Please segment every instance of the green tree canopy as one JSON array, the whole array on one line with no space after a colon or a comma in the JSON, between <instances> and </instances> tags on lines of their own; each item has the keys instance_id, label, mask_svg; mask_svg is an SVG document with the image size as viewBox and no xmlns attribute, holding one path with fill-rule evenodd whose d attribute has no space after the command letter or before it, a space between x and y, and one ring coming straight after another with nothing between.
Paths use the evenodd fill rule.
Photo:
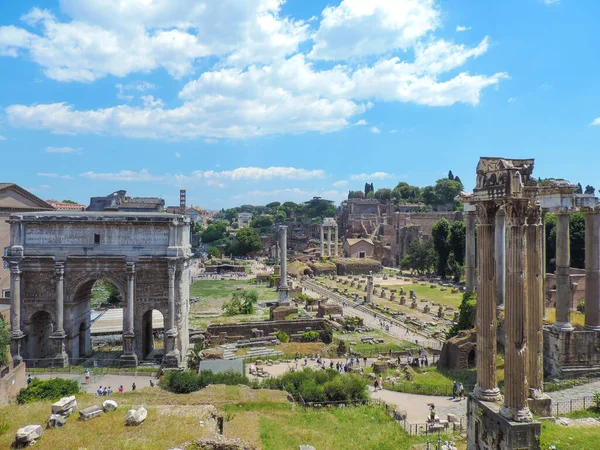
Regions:
<instances>
[{"instance_id":1,"label":"green tree canopy","mask_svg":"<svg viewBox=\"0 0 600 450\"><path fill-rule=\"evenodd\" d=\"M365 197L365 195L363 191L349 191L348 198L349 199L364 199Z\"/></svg>"},{"instance_id":2,"label":"green tree canopy","mask_svg":"<svg viewBox=\"0 0 600 450\"><path fill-rule=\"evenodd\" d=\"M215 242L215 241L223 239L225 237L225 233L227 229L227 223L221 221L212 224L207 227L201 234L202 242L207 243Z\"/></svg>"},{"instance_id":3,"label":"green tree canopy","mask_svg":"<svg viewBox=\"0 0 600 450\"><path fill-rule=\"evenodd\" d=\"M403 259L401 265L403 269L408 269L417 271L420 275L430 270L435 265L436 257L432 239L426 240L416 240L412 242L409 248L409 252Z\"/></svg>"},{"instance_id":4,"label":"green tree canopy","mask_svg":"<svg viewBox=\"0 0 600 450\"><path fill-rule=\"evenodd\" d=\"M385 188L380 188L382 189L378 189L374 194L374 197L379 200L382 201L390 201L392 198L392 193L391 189Z\"/></svg>"},{"instance_id":5,"label":"green tree canopy","mask_svg":"<svg viewBox=\"0 0 600 450\"><path fill-rule=\"evenodd\" d=\"M391 195L393 200L396 204L411 203L417 203L421 201L421 189L416 186L412 186L405 182L399 182L396 186L392 191Z\"/></svg>"},{"instance_id":6,"label":"green tree canopy","mask_svg":"<svg viewBox=\"0 0 600 450\"><path fill-rule=\"evenodd\" d=\"M436 271L441 277L445 278L448 270L448 265L451 249L449 241L450 233L450 223L444 218L442 218L433 225L432 233L433 245L437 254L437 258Z\"/></svg>"},{"instance_id":7,"label":"green tree canopy","mask_svg":"<svg viewBox=\"0 0 600 450\"><path fill-rule=\"evenodd\" d=\"M262 249L262 243L259 233L253 228L247 227L239 230L233 240L229 242L226 248L226 253L235 255L236 256L244 256Z\"/></svg>"}]
</instances>

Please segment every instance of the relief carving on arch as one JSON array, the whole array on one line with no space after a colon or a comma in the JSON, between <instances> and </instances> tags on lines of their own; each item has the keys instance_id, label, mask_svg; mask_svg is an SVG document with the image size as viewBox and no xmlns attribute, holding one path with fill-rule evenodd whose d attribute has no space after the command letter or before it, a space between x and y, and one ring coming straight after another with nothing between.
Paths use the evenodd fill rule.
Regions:
<instances>
[{"instance_id":1,"label":"relief carving on arch","mask_svg":"<svg viewBox=\"0 0 600 450\"><path fill-rule=\"evenodd\" d=\"M168 287L169 283L167 265L162 265L148 264L142 265L138 264L136 272L136 292L135 299L136 303L149 303L155 301L168 301Z\"/></svg>"},{"instance_id":2,"label":"relief carving on arch","mask_svg":"<svg viewBox=\"0 0 600 450\"><path fill-rule=\"evenodd\" d=\"M56 284L54 275L54 271L24 271L22 275L23 283L23 297L25 301L30 301L51 300L55 298L56 290Z\"/></svg>"}]
</instances>

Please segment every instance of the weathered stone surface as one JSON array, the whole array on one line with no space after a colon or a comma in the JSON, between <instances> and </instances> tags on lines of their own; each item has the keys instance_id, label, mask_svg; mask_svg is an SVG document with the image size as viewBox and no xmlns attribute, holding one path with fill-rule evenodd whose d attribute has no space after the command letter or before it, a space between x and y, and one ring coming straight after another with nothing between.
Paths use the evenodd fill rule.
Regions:
<instances>
[{"instance_id":1,"label":"weathered stone surface","mask_svg":"<svg viewBox=\"0 0 600 450\"><path fill-rule=\"evenodd\" d=\"M17 445L21 445L25 444L30 445L34 443L41 437L43 433L43 429L41 425L28 425L17 430L15 441Z\"/></svg>"},{"instance_id":2,"label":"weathered stone surface","mask_svg":"<svg viewBox=\"0 0 600 450\"><path fill-rule=\"evenodd\" d=\"M105 402L104 400L102 407L104 412L110 412L116 410L118 406L117 402L113 400L106 400Z\"/></svg>"},{"instance_id":3,"label":"weathered stone surface","mask_svg":"<svg viewBox=\"0 0 600 450\"><path fill-rule=\"evenodd\" d=\"M85 408L80 411L79 412L80 420L87 420L92 419L100 415L103 411L101 407L96 405Z\"/></svg>"},{"instance_id":4,"label":"weathered stone surface","mask_svg":"<svg viewBox=\"0 0 600 450\"><path fill-rule=\"evenodd\" d=\"M52 404L51 409L52 407L52 414L58 414L62 415L67 416L76 409L77 405L76 396L70 396L68 397L63 397L58 401Z\"/></svg>"},{"instance_id":5,"label":"weathered stone surface","mask_svg":"<svg viewBox=\"0 0 600 450\"><path fill-rule=\"evenodd\" d=\"M299 448L299 450L316 450L314 446L310 445L300 445Z\"/></svg>"},{"instance_id":6,"label":"weathered stone surface","mask_svg":"<svg viewBox=\"0 0 600 450\"><path fill-rule=\"evenodd\" d=\"M393 413L393 416L395 420L403 420L407 418L407 413L405 409L400 408L396 408Z\"/></svg>"},{"instance_id":7,"label":"weathered stone surface","mask_svg":"<svg viewBox=\"0 0 600 450\"><path fill-rule=\"evenodd\" d=\"M184 444L170 450L183 450L188 448L192 448L195 450L256 450L255 446L239 439L229 439L222 436L215 438L204 439L194 442Z\"/></svg>"},{"instance_id":8,"label":"weathered stone surface","mask_svg":"<svg viewBox=\"0 0 600 450\"><path fill-rule=\"evenodd\" d=\"M48 420L47 423L46 428L61 428L66 422L66 417L62 415L58 414L52 414Z\"/></svg>"},{"instance_id":9,"label":"weathered stone surface","mask_svg":"<svg viewBox=\"0 0 600 450\"><path fill-rule=\"evenodd\" d=\"M132 409L128 411L126 417L125 416L126 425L132 426L136 426L142 423L146 419L147 415L147 411L143 406L138 409Z\"/></svg>"},{"instance_id":10,"label":"weathered stone surface","mask_svg":"<svg viewBox=\"0 0 600 450\"><path fill-rule=\"evenodd\" d=\"M447 421L450 422L458 422L457 416L454 414L448 414L447 417Z\"/></svg>"}]
</instances>

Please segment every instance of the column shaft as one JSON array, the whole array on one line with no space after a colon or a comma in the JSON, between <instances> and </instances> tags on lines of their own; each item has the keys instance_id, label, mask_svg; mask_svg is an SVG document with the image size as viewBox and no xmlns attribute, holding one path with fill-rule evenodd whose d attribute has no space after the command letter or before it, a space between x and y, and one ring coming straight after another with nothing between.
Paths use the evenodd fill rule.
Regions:
<instances>
[{"instance_id":1,"label":"column shaft","mask_svg":"<svg viewBox=\"0 0 600 450\"><path fill-rule=\"evenodd\" d=\"M322 257L326 256L324 254L324 227L321 223L320 228L320 256Z\"/></svg>"},{"instance_id":2,"label":"column shaft","mask_svg":"<svg viewBox=\"0 0 600 450\"><path fill-rule=\"evenodd\" d=\"M127 264L127 315L126 334L133 336L134 334L134 309L135 287L135 263Z\"/></svg>"},{"instance_id":3,"label":"column shaft","mask_svg":"<svg viewBox=\"0 0 600 450\"><path fill-rule=\"evenodd\" d=\"M571 292L570 269L570 253L569 230L569 213L561 212L557 214L556 227L556 273L557 289L556 312L556 322L553 327L559 331L572 331L573 327L570 322L570 314L572 297Z\"/></svg>"},{"instance_id":4,"label":"column shaft","mask_svg":"<svg viewBox=\"0 0 600 450\"><path fill-rule=\"evenodd\" d=\"M499 397L496 375L496 338L497 332L496 309L496 292L494 247L494 218L497 207L492 204L479 204L477 208L479 219L477 227L478 240L477 259L477 269L478 277L477 290L478 294L477 305L477 352L476 356L477 374L477 384L473 395L484 401L496 401Z\"/></svg>"},{"instance_id":5,"label":"column shaft","mask_svg":"<svg viewBox=\"0 0 600 450\"><path fill-rule=\"evenodd\" d=\"M173 334L175 327L175 286L176 264L174 261L169 261L168 266L168 309L166 329L169 334Z\"/></svg>"},{"instance_id":6,"label":"column shaft","mask_svg":"<svg viewBox=\"0 0 600 450\"><path fill-rule=\"evenodd\" d=\"M332 256L331 249L331 242L332 244L331 237L331 228L332 227L328 226L327 238L328 252L328 256L330 257Z\"/></svg>"},{"instance_id":7,"label":"column shaft","mask_svg":"<svg viewBox=\"0 0 600 450\"><path fill-rule=\"evenodd\" d=\"M506 341L505 350L505 374L504 405L500 413L511 421L524 422L532 420L527 401L528 393L527 370L528 372L527 335L527 281L525 275L527 264L526 239L526 229L525 218L527 207L526 201L517 200L505 205L507 218L506 237L506 283L505 318Z\"/></svg>"},{"instance_id":8,"label":"column shaft","mask_svg":"<svg viewBox=\"0 0 600 450\"><path fill-rule=\"evenodd\" d=\"M56 325L55 334L64 334L64 323L63 325L64 317L64 266L61 262L55 265L56 285Z\"/></svg>"},{"instance_id":9,"label":"column shaft","mask_svg":"<svg viewBox=\"0 0 600 450\"><path fill-rule=\"evenodd\" d=\"M585 235L586 239L585 260L585 328L592 330L600 330L600 215L598 210L586 212L586 226Z\"/></svg>"},{"instance_id":10,"label":"column shaft","mask_svg":"<svg viewBox=\"0 0 600 450\"><path fill-rule=\"evenodd\" d=\"M506 263L505 265L506 237L505 214L501 208L496 215L495 230L495 246L496 268L496 298L497 308L500 310L504 309L505 303L505 277Z\"/></svg>"},{"instance_id":11,"label":"column shaft","mask_svg":"<svg viewBox=\"0 0 600 450\"><path fill-rule=\"evenodd\" d=\"M533 398L539 397L542 393L543 387L543 336L544 298L544 273L543 254L542 250L544 233L541 221L541 212L538 207L534 214L529 214L529 223L527 229L527 321L528 369L527 379L529 383L529 396Z\"/></svg>"},{"instance_id":12,"label":"column shaft","mask_svg":"<svg viewBox=\"0 0 600 450\"><path fill-rule=\"evenodd\" d=\"M22 337L20 312L21 310L21 274L22 272L19 263L11 263L10 268L10 282L11 290L10 294L11 298L11 335L14 337Z\"/></svg>"},{"instance_id":13,"label":"column shaft","mask_svg":"<svg viewBox=\"0 0 600 450\"><path fill-rule=\"evenodd\" d=\"M475 235L475 212L467 212L464 214L466 225L466 238L465 261L466 291L466 292L471 293L475 292L476 276L476 270L475 263L476 259L475 254L476 254Z\"/></svg>"},{"instance_id":14,"label":"column shaft","mask_svg":"<svg viewBox=\"0 0 600 450\"><path fill-rule=\"evenodd\" d=\"M338 254L338 228L336 225L334 228L334 254L337 258Z\"/></svg>"}]
</instances>

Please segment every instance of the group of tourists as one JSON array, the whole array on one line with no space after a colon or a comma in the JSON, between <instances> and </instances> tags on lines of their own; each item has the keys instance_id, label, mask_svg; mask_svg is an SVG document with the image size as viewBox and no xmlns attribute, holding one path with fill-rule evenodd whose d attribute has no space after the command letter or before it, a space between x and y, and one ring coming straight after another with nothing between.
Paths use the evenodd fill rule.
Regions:
<instances>
[{"instance_id":1,"label":"group of tourists","mask_svg":"<svg viewBox=\"0 0 600 450\"><path fill-rule=\"evenodd\" d=\"M453 399L456 399L457 395L459 397L459 401L465 398L465 394L464 387L462 383L459 384L455 381L453 381Z\"/></svg>"},{"instance_id":2,"label":"group of tourists","mask_svg":"<svg viewBox=\"0 0 600 450\"><path fill-rule=\"evenodd\" d=\"M407 361L408 365L416 367L416 368L429 366L428 356L425 349L421 349L414 358L411 351L408 352L407 357ZM398 361L400 364L400 357L398 357Z\"/></svg>"}]
</instances>

